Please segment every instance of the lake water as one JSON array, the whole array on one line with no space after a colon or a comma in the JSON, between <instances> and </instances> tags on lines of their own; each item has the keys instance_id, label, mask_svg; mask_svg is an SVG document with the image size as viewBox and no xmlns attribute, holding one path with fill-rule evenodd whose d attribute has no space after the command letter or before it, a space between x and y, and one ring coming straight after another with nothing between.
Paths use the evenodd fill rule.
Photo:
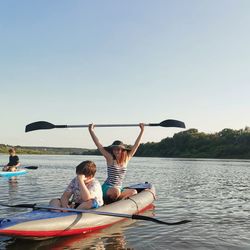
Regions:
<instances>
[{"instance_id":1,"label":"lake water","mask_svg":"<svg viewBox=\"0 0 250 250\"><path fill-rule=\"evenodd\" d=\"M154 202L155 208L145 214L166 221L176 221L184 219L193 220L189 223L177 226L168 226L156 224L152 222L126 220L111 227L88 234L40 241L17 240L10 237L0 236L0 249L115 249L196 249L250 249L250 160L214 160L147 158L133 158L130 162L126 178L125 185L148 181L155 185L158 199ZM35 155L19 155L23 165L29 166L34 165L38 166L38 170L29 170L28 174L17 178L17 183L9 183L5 178L0 178L0 202L12 204L25 203L34 203L45 205L52 198L60 196L69 182L75 175L75 166L84 160L94 160L98 166L97 177L102 183L106 176L105 160L100 156L57 156ZM13 215L18 213L30 211L29 209L24 209L0 207L0 218ZM0 164L2 165L8 161L8 155L0 155Z\"/></svg>"}]
</instances>

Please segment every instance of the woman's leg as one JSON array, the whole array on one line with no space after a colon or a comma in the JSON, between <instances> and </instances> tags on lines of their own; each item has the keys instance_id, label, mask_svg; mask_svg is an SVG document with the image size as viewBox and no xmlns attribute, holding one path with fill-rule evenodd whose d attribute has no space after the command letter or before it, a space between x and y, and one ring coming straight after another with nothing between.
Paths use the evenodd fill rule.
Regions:
<instances>
[{"instance_id":1,"label":"woman's leg","mask_svg":"<svg viewBox=\"0 0 250 250\"><path fill-rule=\"evenodd\" d=\"M136 189L124 189L124 191L122 191L120 197L118 198L122 199L125 199L136 194L137 194L137 193Z\"/></svg>"},{"instance_id":2,"label":"woman's leg","mask_svg":"<svg viewBox=\"0 0 250 250\"><path fill-rule=\"evenodd\" d=\"M117 200L121 193L119 188L116 188L109 185L105 183L102 186L103 195L104 203L107 204L111 203Z\"/></svg>"},{"instance_id":3,"label":"woman's leg","mask_svg":"<svg viewBox=\"0 0 250 250\"><path fill-rule=\"evenodd\" d=\"M108 198L109 198L114 201L118 199L120 197L121 193L120 189L118 188L112 187L108 189L106 194Z\"/></svg>"}]
</instances>

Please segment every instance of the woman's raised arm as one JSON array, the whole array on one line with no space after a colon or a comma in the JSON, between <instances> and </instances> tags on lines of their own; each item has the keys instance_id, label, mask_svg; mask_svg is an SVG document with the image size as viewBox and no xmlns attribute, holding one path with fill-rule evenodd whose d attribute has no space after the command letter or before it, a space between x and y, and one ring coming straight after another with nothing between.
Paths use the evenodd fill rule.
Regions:
<instances>
[{"instance_id":1,"label":"woman's raised arm","mask_svg":"<svg viewBox=\"0 0 250 250\"><path fill-rule=\"evenodd\" d=\"M140 131L140 132L134 144L131 149L130 154L129 152L129 156L131 159L136 152L140 144L142 136L144 132L144 123L140 123L139 125L141 130Z\"/></svg>"},{"instance_id":2,"label":"woman's raised arm","mask_svg":"<svg viewBox=\"0 0 250 250\"><path fill-rule=\"evenodd\" d=\"M110 158L112 158L111 154L106 150L105 149L101 143L100 144L99 140L94 132L94 124L89 124L89 132L93 141L103 156L108 160Z\"/></svg>"}]
</instances>

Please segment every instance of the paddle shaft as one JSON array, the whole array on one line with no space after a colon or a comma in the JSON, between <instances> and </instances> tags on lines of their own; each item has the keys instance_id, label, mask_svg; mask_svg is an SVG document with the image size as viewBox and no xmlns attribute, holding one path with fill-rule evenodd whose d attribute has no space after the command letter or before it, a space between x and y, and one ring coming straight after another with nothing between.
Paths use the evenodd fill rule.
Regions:
<instances>
[{"instance_id":1,"label":"paddle shaft","mask_svg":"<svg viewBox=\"0 0 250 250\"><path fill-rule=\"evenodd\" d=\"M94 127L137 127L140 125L138 124L98 124L94 125ZM55 125L55 128L78 128L89 127L89 125ZM157 124L152 124L148 123L150 124L144 124L144 126L160 126Z\"/></svg>"},{"instance_id":2,"label":"paddle shaft","mask_svg":"<svg viewBox=\"0 0 250 250\"><path fill-rule=\"evenodd\" d=\"M96 210L85 210L81 209L66 208L47 206L38 206L35 204L22 204L14 205L0 204L2 206L10 207L23 208L41 209L52 210L56 210L72 212L83 213L89 213L99 215L110 216L124 218L132 219L141 220L151 221L160 224L171 225L175 225L184 224L190 222L189 220L184 220L176 222L167 222L161 221L157 219L151 217L134 214L136 215L134 215L119 213L108 212Z\"/></svg>"}]
</instances>

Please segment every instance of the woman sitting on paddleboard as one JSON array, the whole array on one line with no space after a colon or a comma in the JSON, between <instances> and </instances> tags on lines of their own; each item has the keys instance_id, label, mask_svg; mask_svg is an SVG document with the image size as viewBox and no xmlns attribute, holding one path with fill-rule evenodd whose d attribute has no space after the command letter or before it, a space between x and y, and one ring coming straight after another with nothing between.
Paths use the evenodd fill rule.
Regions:
<instances>
[{"instance_id":1,"label":"woman sitting on paddleboard","mask_svg":"<svg viewBox=\"0 0 250 250\"><path fill-rule=\"evenodd\" d=\"M89 131L92 138L95 144L101 153L105 157L107 164L107 172L108 176L102 187L105 202L108 203L119 199L123 199L133 195L138 192L134 189L123 189L122 184L127 170L127 166L128 162L133 156L136 152L140 144L141 139L144 131L144 123L139 124L141 130L134 144L131 148L126 147L122 142L117 140L113 142L113 144L108 147L103 147L99 140L94 132L94 124L89 124Z\"/></svg>"},{"instance_id":2,"label":"woman sitting on paddleboard","mask_svg":"<svg viewBox=\"0 0 250 250\"><path fill-rule=\"evenodd\" d=\"M2 170L4 171L8 171L12 172L16 171L18 166L20 166L19 158L16 154L16 152L14 148L10 148L9 151L10 156L9 157L9 163L5 166L4 166Z\"/></svg>"}]
</instances>

